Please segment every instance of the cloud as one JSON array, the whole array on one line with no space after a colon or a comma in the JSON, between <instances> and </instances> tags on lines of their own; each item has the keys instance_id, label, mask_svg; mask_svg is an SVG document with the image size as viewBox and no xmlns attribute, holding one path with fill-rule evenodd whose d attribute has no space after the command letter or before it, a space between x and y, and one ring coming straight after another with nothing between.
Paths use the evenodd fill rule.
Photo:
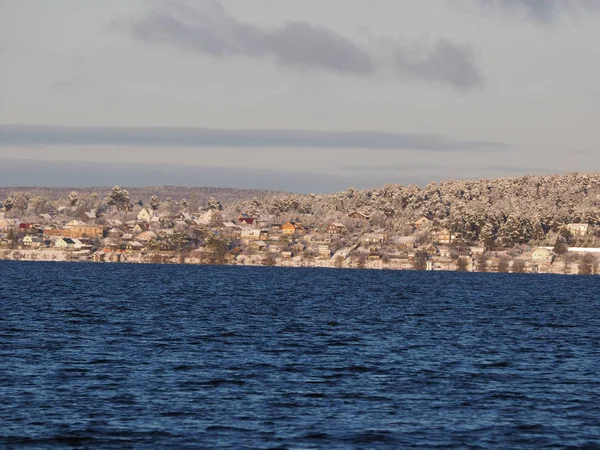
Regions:
<instances>
[{"instance_id":1,"label":"cloud","mask_svg":"<svg viewBox=\"0 0 600 450\"><path fill-rule=\"evenodd\" d=\"M566 14L573 14L579 12L600 11L600 4L595 0L479 0L480 6L490 11L500 11L511 16L522 16L539 23L549 24L554 22L558 19Z\"/></svg>"},{"instance_id":2,"label":"cloud","mask_svg":"<svg viewBox=\"0 0 600 450\"><path fill-rule=\"evenodd\" d=\"M459 151L507 151L507 146L503 143L480 141L456 140L442 135L407 133L397 133L374 131L340 131L269 129L223 129L201 128L151 127L84 127L25 125L0 125L0 147L14 147L58 145L144 146L149 147L193 147L270 148L303 148L415 150L436 152Z\"/></svg>"},{"instance_id":3,"label":"cloud","mask_svg":"<svg viewBox=\"0 0 600 450\"><path fill-rule=\"evenodd\" d=\"M280 170L247 169L207 166L193 166L145 163L89 163L74 161L64 162L6 159L0 158L0 178L3 186L10 187L35 186L46 187L84 187L117 185L131 187L139 187L163 185L218 187L224 188L261 189L303 193L329 193L345 190L350 186L361 189L381 186L388 183L425 184L430 180L414 174L400 177L391 175L335 175L324 173Z\"/></svg>"},{"instance_id":4,"label":"cloud","mask_svg":"<svg viewBox=\"0 0 600 450\"><path fill-rule=\"evenodd\" d=\"M216 58L241 57L260 59L268 58L285 67L305 71L320 71L359 76L377 76L389 73L399 78L446 85L461 91L467 91L481 86L484 78L469 47L442 40L428 44L412 45L401 40L383 39L369 45L362 45L343 35L325 27L299 21L288 21L276 27L268 28L240 21L234 17L216 0L198 0L191 6L180 1L165 1L142 17L116 19L111 24L112 29L127 34L144 43L155 45L168 45Z\"/></svg>"},{"instance_id":5,"label":"cloud","mask_svg":"<svg viewBox=\"0 0 600 450\"><path fill-rule=\"evenodd\" d=\"M466 91L483 83L483 77L474 62L473 52L470 46L457 44L444 40L440 40L430 48L424 48L419 52L411 51L405 46L397 46L393 52L393 67L398 76L409 75L415 78L436 82L449 84L455 88Z\"/></svg>"},{"instance_id":6,"label":"cloud","mask_svg":"<svg viewBox=\"0 0 600 450\"><path fill-rule=\"evenodd\" d=\"M56 82L52 85L52 88L57 91L69 91L93 86L93 82L87 79L80 77L76 77L71 79L65 80L60 80Z\"/></svg>"}]
</instances>

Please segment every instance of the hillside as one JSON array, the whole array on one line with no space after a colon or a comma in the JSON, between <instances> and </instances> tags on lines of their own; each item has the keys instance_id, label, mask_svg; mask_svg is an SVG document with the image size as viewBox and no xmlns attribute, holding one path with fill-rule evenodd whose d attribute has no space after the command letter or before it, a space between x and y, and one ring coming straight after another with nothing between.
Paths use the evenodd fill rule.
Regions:
<instances>
[{"instance_id":1,"label":"hillside","mask_svg":"<svg viewBox=\"0 0 600 450\"><path fill-rule=\"evenodd\" d=\"M347 221L347 215L354 210L366 212L370 217L370 225L407 235L415 220L424 217L432 221L436 228L447 228L461 235L464 241L492 240L504 245L527 242L533 239L541 242L549 232L556 232L563 225L569 223L587 223L595 226L600 225L600 172L542 176L537 175L491 180L456 180L431 183L422 188L414 185L387 185L378 189L356 190L351 188L346 191L331 195L277 195L261 201L253 200L237 203L236 210L259 216L268 215L276 217L297 217L312 226L323 226L335 220Z\"/></svg>"},{"instance_id":2,"label":"hillside","mask_svg":"<svg viewBox=\"0 0 600 450\"><path fill-rule=\"evenodd\" d=\"M246 189L203 187L158 186L151 186L147 187L132 187L127 189L133 202L141 201L146 203L154 194L161 198L170 198L175 201L196 198L199 203L204 204L212 197L219 198L222 202L229 203L259 197L267 197L271 195L280 193L272 191ZM43 197L52 200L58 200L67 196L72 192L77 192L80 197L88 197L94 193L103 198L111 188L107 186L83 188L59 187L0 187L0 201L18 193L25 193L31 196Z\"/></svg>"}]
</instances>

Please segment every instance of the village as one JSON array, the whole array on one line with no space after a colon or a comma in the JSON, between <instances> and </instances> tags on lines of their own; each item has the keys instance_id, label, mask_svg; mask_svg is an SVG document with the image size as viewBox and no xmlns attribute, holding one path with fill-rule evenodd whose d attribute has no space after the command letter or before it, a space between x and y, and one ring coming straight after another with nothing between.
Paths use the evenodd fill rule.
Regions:
<instances>
[{"instance_id":1,"label":"village","mask_svg":"<svg viewBox=\"0 0 600 450\"><path fill-rule=\"evenodd\" d=\"M54 214L42 213L37 221L23 221L0 212L0 259L31 261L81 261L111 263L160 263L349 268L404 270L578 274L599 274L600 247L585 247L520 245L509 248L489 248L485 242L465 242L460 235L440 226L436 221L424 216L411 223L410 229L400 233L373 226L369 212L355 210L339 219L319 226L309 225L292 216L283 222L243 212L229 217L218 202L211 199L209 206L195 214L185 211L165 215L154 208L140 205L126 212L114 205L103 212L93 209L84 212L79 219L70 219L69 208L59 208ZM561 232L566 235L582 238L594 232L593 226L585 223L568 223L563 226Z\"/></svg>"}]
</instances>

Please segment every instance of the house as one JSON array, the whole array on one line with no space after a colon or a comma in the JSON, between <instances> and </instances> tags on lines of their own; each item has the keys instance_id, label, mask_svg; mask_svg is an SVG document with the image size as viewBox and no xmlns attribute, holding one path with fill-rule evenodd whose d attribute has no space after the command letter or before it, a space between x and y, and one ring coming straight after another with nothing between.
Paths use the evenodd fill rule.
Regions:
<instances>
[{"instance_id":1,"label":"house","mask_svg":"<svg viewBox=\"0 0 600 450\"><path fill-rule=\"evenodd\" d=\"M370 220L370 216L367 214L363 212L359 211L352 211L348 216L349 218L357 220L363 220L368 221Z\"/></svg>"},{"instance_id":2,"label":"house","mask_svg":"<svg viewBox=\"0 0 600 450\"><path fill-rule=\"evenodd\" d=\"M450 258L451 256L451 248L447 246L441 246L441 244L438 248L440 257L445 258Z\"/></svg>"},{"instance_id":3,"label":"house","mask_svg":"<svg viewBox=\"0 0 600 450\"><path fill-rule=\"evenodd\" d=\"M68 237L64 237L58 239L54 241L54 247L64 249L71 249L75 248L75 241Z\"/></svg>"},{"instance_id":4,"label":"house","mask_svg":"<svg viewBox=\"0 0 600 450\"><path fill-rule=\"evenodd\" d=\"M96 210L91 210L89 211L84 213L84 214L86 217L88 219L92 221L96 219L97 218L97 214Z\"/></svg>"},{"instance_id":5,"label":"house","mask_svg":"<svg viewBox=\"0 0 600 450\"><path fill-rule=\"evenodd\" d=\"M238 218L238 223L245 225L253 225L255 218L251 217L246 214L240 214L240 216Z\"/></svg>"},{"instance_id":6,"label":"house","mask_svg":"<svg viewBox=\"0 0 600 450\"><path fill-rule=\"evenodd\" d=\"M153 231L145 231L136 236L136 240L139 241L143 242L147 242L158 237Z\"/></svg>"},{"instance_id":7,"label":"house","mask_svg":"<svg viewBox=\"0 0 600 450\"><path fill-rule=\"evenodd\" d=\"M260 240L255 240L257 241L253 241L249 246L251 249L261 251L267 247L267 245L264 241Z\"/></svg>"},{"instance_id":8,"label":"house","mask_svg":"<svg viewBox=\"0 0 600 450\"><path fill-rule=\"evenodd\" d=\"M574 236L585 236L588 230L589 226L589 224L585 223L570 223L566 225L567 230L571 232Z\"/></svg>"},{"instance_id":9,"label":"house","mask_svg":"<svg viewBox=\"0 0 600 450\"><path fill-rule=\"evenodd\" d=\"M319 244L318 246L318 250L319 258L323 259L327 259L327 260L331 258L331 250L328 245L324 244Z\"/></svg>"},{"instance_id":10,"label":"house","mask_svg":"<svg viewBox=\"0 0 600 450\"><path fill-rule=\"evenodd\" d=\"M138 214L137 216L137 220L141 222L150 222L153 216L153 213L148 210L148 209L144 207Z\"/></svg>"},{"instance_id":11,"label":"house","mask_svg":"<svg viewBox=\"0 0 600 450\"><path fill-rule=\"evenodd\" d=\"M485 248L481 246L472 246L468 248L471 255L481 255L485 252Z\"/></svg>"},{"instance_id":12,"label":"house","mask_svg":"<svg viewBox=\"0 0 600 450\"><path fill-rule=\"evenodd\" d=\"M76 238L70 238L73 242L73 248L77 250L86 249L92 248L90 247L92 246L83 243L80 239Z\"/></svg>"},{"instance_id":13,"label":"house","mask_svg":"<svg viewBox=\"0 0 600 450\"><path fill-rule=\"evenodd\" d=\"M368 244L381 244L387 241L388 237L387 233L368 233L364 235L363 234L362 241L363 243Z\"/></svg>"},{"instance_id":14,"label":"house","mask_svg":"<svg viewBox=\"0 0 600 450\"><path fill-rule=\"evenodd\" d=\"M455 239L456 236L455 236L449 229L445 228L439 232L437 236L437 242L440 244L448 245L452 243Z\"/></svg>"},{"instance_id":15,"label":"house","mask_svg":"<svg viewBox=\"0 0 600 450\"><path fill-rule=\"evenodd\" d=\"M283 234L290 235L296 233L302 233L306 231L306 228L301 224L297 222L291 221L289 221L282 225L281 227Z\"/></svg>"},{"instance_id":16,"label":"house","mask_svg":"<svg viewBox=\"0 0 600 450\"><path fill-rule=\"evenodd\" d=\"M221 215L220 211L211 209L205 212L199 217L195 219L191 217L188 213L182 213L185 215L180 215L180 220L188 220L188 222L193 222L199 225L210 225L214 220L218 219ZM185 218L189 216L189 220Z\"/></svg>"},{"instance_id":17,"label":"house","mask_svg":"<svg viewBox=\"0 0 600 450\"><path fill-rule=\"evenodd\" d=\"M66 227L69 228L81 226L87 225L83 222L75 219L73 220L72 220L66 224Z\"/></svg>"},{"instance_id":18,"label":"house","mask_svg":"<svg viewBox=\"0 0 600 450\"><path fill-rule=\"evenodd\" d=\"M377 260L381 259L381 255L379 252L375 251L371 251L367 256L368 259L371 260Z\"/></svg>"},{"instance_id":19,"label":"house","mask_svg":"<svg viewBox=\"0 0 600 450\"><path fill-rule=\"evenodd\" d=\"M8 231L13 225L13 223L11 219L7 219L3 217L0 217L0 231Z\"/></svg>"},{"instance_id":20,"label":"house","mask_svg":"<svg viewBox=\"0 0 600 450\"><path fill-rule=\"evenodd\" d=\"M241 232L240 238L242 239L251 240L256 240L267 239L268 237L268 232L267 230L257 229L243 229Z\"/></svg>"},{"instance_id":21,"label":"house","mask_svg":"<svg viewBox=\"0 0 600 450\"><path fill-rule=\"evenodd\" d=\"M326 232L329 234L344 234L347 230L346 226L342 223L338 222L334 222L329 225Z\"/></svg>"},{"instance_id":22,"label":"house","mask_svg":"<svg viewBox=\"0 0 600 450\"><path fill-rule=\"evenodd\" d=\"M103 226L81 224L83 225L72 226L70 229L64 230L66 236L73 238L79 238L86 237L90 238L101 237L103 236Z\"/></svg>"},{"instance_id":23,"label":"house","mask_svg":"<svg viewBox=\"0 0 600 450\"><path fill-rule=\"evenodd\" d=\"M534 261L545 261L550 262L554 259L555 255L550 249L543 247L538 247L532 252L531 259Z\"/></svg>"},{"instance_id":24,"label":"house","mask_svg":"<svg viewBox=\"0 0 600 450\"><path fill-rule=\"evenodd\" d=\"M414 226L416 230L420 230L424 229L428 227L432 224L431 220L424 216L423 216L414 222Z\"/></svg>"},{"instance_id":25,"label":"house","mask_svg":"<svg viewBox=\"0 0 600 450\"><path fill-rule=\"evenodd\" d=\"M37 236L31 236L29 235L24 237L22 243L24 247L37 248L41 247L43 243L43 239L41 237Z\"/></svg>"},{"instance_id":26,"label":"house","mask_svg":"<svg viewBox=\"0 0 600 450\"><path fill-rule=\"evenodd\" d=\"M415 237L413 236L400 236L395 239L395 241L398 245L399 248L404 249L410 249L414 248L415 244Z\"/></svg>"},{"instance_id":27,"label":"house","mask_svg":"<svg viewBox=\"0 0 600 450\"><path fill-rule=\"evenodd\" d=\"M424 252L429 256L436 256L440 254L438 247L433 244L429 244L424 248Z\"/></svg>"},{"instance_id":28,"label":"house","mask_svg":"<svg viewBox=\"0 0 600 450\"><path fill-rule=\"evenodd\" d=\"M143 250L144 249L144 245L137 241L128 241L126 245L126 251L131 252L138 252Z\"/></svg>"}]
</instances>

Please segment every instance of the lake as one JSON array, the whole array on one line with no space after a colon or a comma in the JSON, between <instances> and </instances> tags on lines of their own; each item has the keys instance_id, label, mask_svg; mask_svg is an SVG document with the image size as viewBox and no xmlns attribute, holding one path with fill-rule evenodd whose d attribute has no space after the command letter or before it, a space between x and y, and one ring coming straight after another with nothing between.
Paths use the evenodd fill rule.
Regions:
<instances>
[{"instance_id":1,"label":"lake","mask_svg":"<svg viewBox=\"0 0 600 450\"><path fill-rule=\"evenodd\" d=\"M600 449L600 277L578 276L385 271L252 267L22 262L0 261L0 448L220 448L243 449L544 448Z\"/></svg>"}]
</instances>

